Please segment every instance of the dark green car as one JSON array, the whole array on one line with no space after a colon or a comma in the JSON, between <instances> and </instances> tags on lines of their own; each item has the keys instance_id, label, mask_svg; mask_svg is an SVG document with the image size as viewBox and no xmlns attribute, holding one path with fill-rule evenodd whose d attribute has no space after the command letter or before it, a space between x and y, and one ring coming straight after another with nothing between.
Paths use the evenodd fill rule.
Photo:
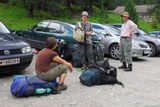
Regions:
<instances>
[{"instance_id":1,"label":"dark green car","mask_svg":"<svg viewBox=\"0 0 160 107\"><path fill-rule=\"evenodd\" d=\"M74 24L73 27L71 24L64 22L52 20L45 20L32 27L28 28L28 30L20 30L16 31L16 33L17 35L22 37L28 41L30 43L31 47L39 49L41 49L45 47L45 42L48 36L49 37L54 37L58 39L61 39L65 40L66 44L68 45L72 45L76 44L76 43L73 38L73 32L72 32L74 28L73 29ZM95 42L99 41L98 42L102 41L102 37L98 34L94 33L92 33L92 41L97 41Z\"/></svg>"},{"instance_id":2,"label":"dark green car","mask_svg":"<svg viewBox=\"0 0 160 107\"><path fill-rule=\"evenodd\" d=\"M17 35L22 37L27 40L27 41L31 46L32 48L43 49L45 46L45 42L48 36L49 37L54 37L58 40L57 41L60 39L64 40L66 42L67 54L71 55L72 50L78 49L78 47L76 43L73 38L73 30L75 26L75 25L70 24L65 22L52 20L45 20L32 27L28 28L28 30L20 30L16 31L16 33ZM92 34L92 41L98 43L96 42L101 43L102 41L102 37L98 34L94 32Z\"/></svg>"},{"instance_id":3,"label":"dark green car","mask_svg":"<svg viewBox=\"0 0 160 107\"><path fill-rule=\"evenodd\" d=\"M68 45L68 43L71 44L75 44L75 43L72 36L72 29L73 29L72 27L68 25L63 22L56 21L50 20L46 20L44 21L43 21L32 27L28 28L28 30L22 30L16 31L16 33L17 35L22 37L28 41L30 43L31 47L39 49L41 49L45 47L45 42L48 36L49 37L54 37L60 39L64 39Z\"/></svg>"}]
</instances>

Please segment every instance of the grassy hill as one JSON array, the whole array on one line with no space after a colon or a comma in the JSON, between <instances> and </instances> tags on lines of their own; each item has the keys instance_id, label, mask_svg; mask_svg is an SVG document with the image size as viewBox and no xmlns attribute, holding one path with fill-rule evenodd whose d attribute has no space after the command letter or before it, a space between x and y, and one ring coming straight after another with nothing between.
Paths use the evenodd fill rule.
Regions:
<instances>
[{"instance_id":1,"label":"grassy hill","mask_svg":"<svg viewBox=\"0 0 160 107\"><path fill-rule=\"evenodd\" d=\"M26 13L25 9L21 8L8 5L0 4L0 20L6 24L8 28L14 28L15 30L24 29L25 29L32 26L41 21L46 19L51 20L51 19L54 20L60 20L64 21L75 22L79 21L80 18L74 19L73 16L70 16L58 18L53 17L48 14L44 13L43 14L44 17L42 18L37 17L33 18L28 18L26 17ZM121 23L121 21L122 21L120 16L115 14L109 13L108 18L109 16L108 22L111 23ZM142 20L139 21L139 26L145 30L149 32L150 31L156 30L151 27L151 23L146 22ZM91 16L90 18L89 16L89 20L90 22L99 23L99 21L100 17ZM35 16L38 16L38 11L35 11Z\"/></svg>"}]
</instances>

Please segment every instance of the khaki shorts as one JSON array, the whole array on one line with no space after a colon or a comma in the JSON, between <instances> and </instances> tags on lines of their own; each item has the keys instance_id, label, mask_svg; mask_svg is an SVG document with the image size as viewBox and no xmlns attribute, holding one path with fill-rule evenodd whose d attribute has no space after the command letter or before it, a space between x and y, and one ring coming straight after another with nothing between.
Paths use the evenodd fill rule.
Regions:
<instances>
[{"instance_id":1,"label":"khaki shorts","mask_svg":"<svg viewBox=\"0 0 160 107\"><path fill-rule=\"evenodd\" d=\"M57 80L55 79L63 74L67 74L68 68L68 66L63 64L57 64L57 65L54 63L50 65L50 70L49 70L46 72L37 73L37 76L43 80L48 81L52 81Z\"/></svg>"}]
</instances>

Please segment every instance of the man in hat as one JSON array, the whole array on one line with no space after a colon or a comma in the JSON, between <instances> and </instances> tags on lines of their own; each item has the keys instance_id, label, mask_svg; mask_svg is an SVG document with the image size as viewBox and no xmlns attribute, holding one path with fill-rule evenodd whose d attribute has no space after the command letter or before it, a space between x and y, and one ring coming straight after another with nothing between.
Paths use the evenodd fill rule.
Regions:
<instances>
[{"instance_id":1,"label":"man in hat","mask_svg":"<svg viewBox=\"0 0 160 107\"><path fill-rule=\"evenodd\" d=\"M91 34L93 30L92 26L90 22L88 22L88 13L87 11L83 11L81 15L81 25L85 32L85 43L78 43L80 51L81 59L81 61L83 65L81 69L83 70L87 68L87 65L94 63L93 50L92 42L91 38ZM74 30L73 29L73 34L75 34L75 32L78 28L79 26L78 22L77 24Z\"/></svg>"},{"instance_id":2,"label":"man in hat","mask_svg":"<svg viewBox=\"0 0 160 107\"><path fill-rule=\"evenodd\" d=\"M121 66L117 68L122 69L124 69L124 71L132 71L132 58L131 54L132 46L132 35L134 31L135 30L137 29L137 25L132 21L128 18L130 18L128 12L125 12L121 15L123 22L121 29L120 37L119 50L119 55L120 61L124 64Z\"/></svg>"}]
</instances>

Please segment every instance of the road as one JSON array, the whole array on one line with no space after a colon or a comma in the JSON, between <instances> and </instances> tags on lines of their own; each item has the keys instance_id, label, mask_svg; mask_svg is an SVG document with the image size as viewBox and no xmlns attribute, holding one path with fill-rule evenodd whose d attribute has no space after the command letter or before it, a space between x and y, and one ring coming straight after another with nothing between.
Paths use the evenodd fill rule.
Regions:
<instances>
[{"instance_id":1,"label":"road","mask_svg":"<svg viewBox=\"0 0 160 107\"><path fill-rule=\"evenodd\" d=\"M119 85L106 85L87 87L83 85L79 82L79 77L81 73L74 70L73 74L69 72L65 82L68 86L68 89L60 94L37 97L35 96L27 98L17 98L12 96L10 92L10 87L12 80L12 76L10 75L0 76L0 107L160 107L160 57L158 56L156 57L142 57L137 59L133 61L133 71L131 72L125 72L122 70L118 70L118 80L120 80L125 86L125 88L123 88ZM37 55L34 55L34 58L30 66L24 70L21 74L22 75L35 74L34 71L35 71L34 67L35 61ZM118 67L120 64L119 60L115 60L111 59L109 61L112 66Z\"/></svg>"}]
</instances>

